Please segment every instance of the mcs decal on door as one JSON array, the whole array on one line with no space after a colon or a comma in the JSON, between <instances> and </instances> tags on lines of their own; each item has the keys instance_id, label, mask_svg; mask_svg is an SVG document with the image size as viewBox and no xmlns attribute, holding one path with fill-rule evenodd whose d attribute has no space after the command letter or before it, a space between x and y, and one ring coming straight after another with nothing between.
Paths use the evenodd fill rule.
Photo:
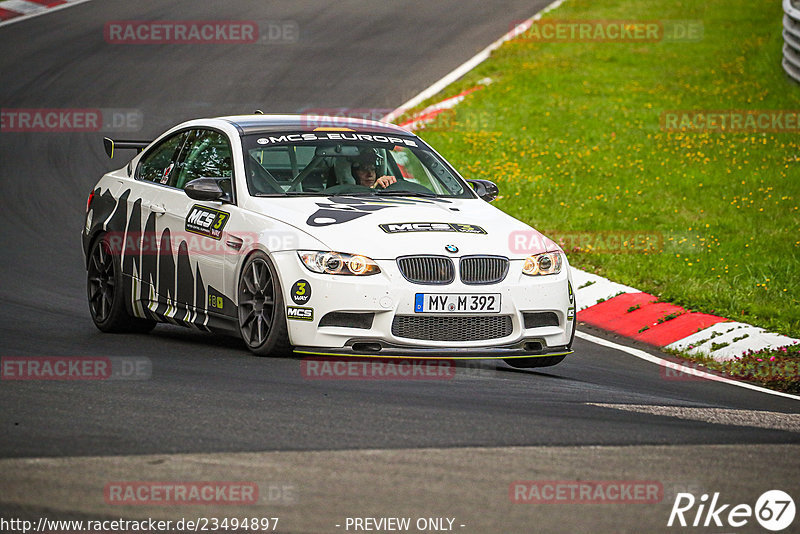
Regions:
<instances>
[{"instance_id":1,"label":"mcs decal on door","mask_svg":"<svg viewBox=\"0 0 800 534\"><path fill-rule=\"evenodd\" d=\"M199 205L194 205L189 212L186 218L185 227L186 231L213 238L217 240L221 239L222 232L228 220L230 214L220 210Z\"/></svg>"}]
</instances>

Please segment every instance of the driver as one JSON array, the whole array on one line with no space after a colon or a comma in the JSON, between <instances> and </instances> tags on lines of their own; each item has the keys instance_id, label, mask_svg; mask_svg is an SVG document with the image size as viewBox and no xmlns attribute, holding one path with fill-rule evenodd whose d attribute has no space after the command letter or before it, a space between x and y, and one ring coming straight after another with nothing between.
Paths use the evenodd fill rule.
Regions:
<instances>
[{"instance_id":1,"label":"driver","mask_svg":"<svg viewBox=\"0 0 800 534\"><path fill-rule=\"evenodd\" d=\"M378 178L376 174L378 155L371 151L361 154L352 164L351 170L353 176L358 184L366 187L375 188L385 188L392 184L397 182L396 178L391 175L385 175Z\"/></svg>"}]
</instances>

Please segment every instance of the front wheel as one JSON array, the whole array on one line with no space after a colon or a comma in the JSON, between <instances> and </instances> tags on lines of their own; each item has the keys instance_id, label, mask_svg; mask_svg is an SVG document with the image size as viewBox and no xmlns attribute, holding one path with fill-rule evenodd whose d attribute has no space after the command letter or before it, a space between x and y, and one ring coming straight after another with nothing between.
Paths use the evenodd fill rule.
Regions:
<instances>
[{"instance_id":1,"label":"front wheel","mask_svg":"<svg viewBox=\"0 0 800 534\"><path fill-rule=\"evenodd\" d=\"M246 261L241 273L238 288L238 317L240 334L250 350L258 356L280 356L287 355L292 351L289 341L282 294L276 270L269 259L264 253L256 252Z\"/></svg>"},{"instance_id":2,"label":"front wheel","mask_svg":"<svg viewBox=\"0 0 800 534\"><path fill-rule=\"evenodd\" d=\"M102 235L92 246L89 257L87 273L87 292L90 314L97 328L104 332L112 333L133 332L146 332L153 329L157 322L151 320L132 317L126 309L124 300L123 277L118 254L115 254L107 237Z\"/></svg>"}]
</instances>

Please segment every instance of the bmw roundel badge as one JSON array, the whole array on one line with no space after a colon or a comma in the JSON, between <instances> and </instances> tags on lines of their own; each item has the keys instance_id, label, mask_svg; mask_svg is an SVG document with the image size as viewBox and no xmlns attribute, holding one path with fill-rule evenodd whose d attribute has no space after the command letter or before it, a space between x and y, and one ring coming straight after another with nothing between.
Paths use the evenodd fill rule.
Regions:
<instances>
[{"instance_id":1,"label":"bmw roundel badge","mask_svg":"<svg viewBox=\"0 0 800 534\"><path fill-rule=\"evenodd\" d=\"M453 245L446 245L445 248L448 252L453 253L457 253L459 249L458 248L457 246Z\"/></svg>"}]
</instances>

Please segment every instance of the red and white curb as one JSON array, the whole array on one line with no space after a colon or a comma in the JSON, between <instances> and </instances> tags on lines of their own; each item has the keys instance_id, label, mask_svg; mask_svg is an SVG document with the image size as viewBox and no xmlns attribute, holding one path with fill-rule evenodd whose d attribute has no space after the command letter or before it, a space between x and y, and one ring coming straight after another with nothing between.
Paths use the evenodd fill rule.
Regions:
<instances>
[{"instance_id":1,"label":"red and white curb","mask_svg":"<svg viewBox=\"0 0 800 534\"><path fill-rule=\"evenodd\" d=\"M659 301L657 297L639 290L575 268L571 268L578 306L577 319L583 323L658 347L678 350L694 355L705 354L719 361L735 359L751 351L780 348L800 343L800 340L769 332L761 328L713 315L689 311L679 306ZM392 122L412 108L438 93L488 58L491 52L526 30L545 13L559 6L565 0L557 0L536 15L516 27L469 60L416 96L384 117L384 122ZM436 119L444 110L453 108L471 94L492 82L489 78L478 81L479 85L431 105L399 124L410 130L417 130ZM581 337L597 339L582 333Z\"/></svg>"},{"instance_id":2,"label":"red and white curb","mask_svg":"<svg viewBox=\"0 0 800 534\"><path fill-rule=\"evenodd\" d=\"M0 26L30 18L55 10L60 9L88 1L90 0L6 0L0 3Z\"/></svg>"},{"instance_id":3,"label":"red and white curb","mask_svg":"<svg viewBox=\"0 0 800 534\"><path fill-rule=\"evenodd\" d=\"M480 89L491 82L491 78L485 78L479 81L480 85L464 90L459 94L427 107L409 119L399 124L402 127L413 131L422 127L426 124L433 121L443 112L454 107L463 100L469 94Z\"/></svg>"},{"instance_id":4,"label":"red and white curb","mask_svg":"<svg viewBox=\"0 0 800 534\"><path fill-rule=\"evenodd\" d=\"M578 320L589 325L655 346L677 350L696 355L705 354L719 361L735 359L749 352L784 347L800 343L800 340L769 332L761 328L714 315L690 311L680 306L659 301L657 297L572 267L573 277L578 305Z\"/></svg>"}]
</instances>

